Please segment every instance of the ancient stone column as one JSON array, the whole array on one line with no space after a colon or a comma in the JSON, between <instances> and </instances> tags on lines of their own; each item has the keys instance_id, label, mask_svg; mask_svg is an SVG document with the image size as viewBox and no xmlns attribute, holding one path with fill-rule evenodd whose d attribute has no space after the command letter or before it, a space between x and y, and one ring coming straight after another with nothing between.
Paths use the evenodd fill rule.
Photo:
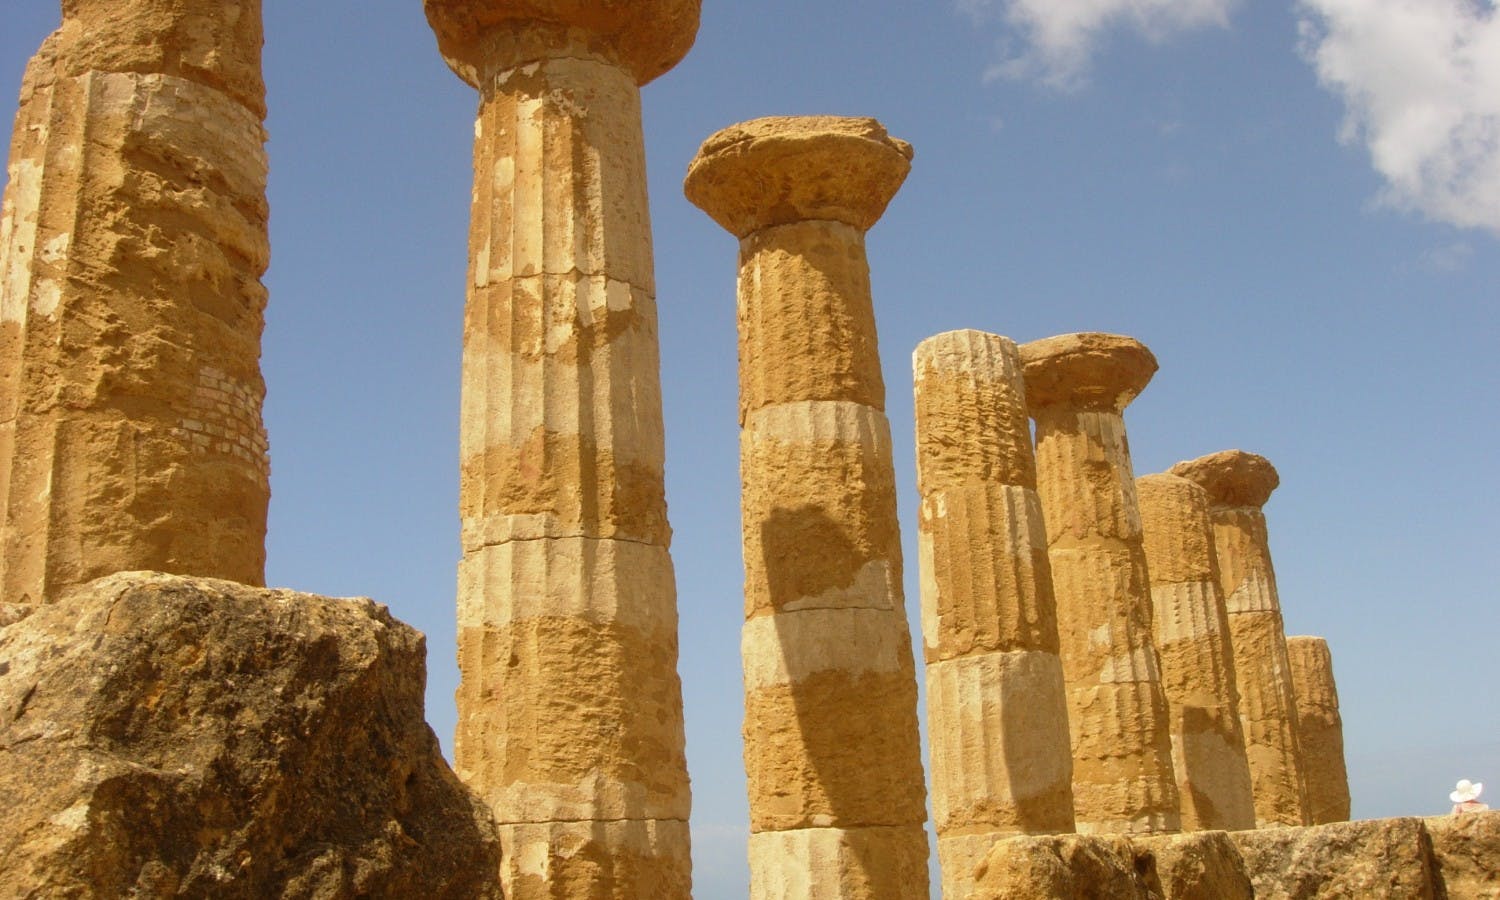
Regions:
<instances>
[{"instance_id":1,"label":"ancient stone column","mask_svg":"<svg viewBox=\"0 0 1500 900\"><path fill-rule=\"evenodd\" d=\"M1258 827L1308 824L1294 698L1285 634L1269 549L1265 517L1261 509L1280 482L1275 469L1264 457L1231 449L1175 465L1169 471L1200 484L1209 494L1222 592L1226 600L1242 722L1248 758Z\"/></svg>"},{"instance_id":2,"label":"ancient stone column","mask_svg":"<svg viewBox=\"0 0 1500 900\"><path fill-rule=\"evenodd\" d=\"M508 898L685 898L690 895L689 793L677 660L677 613L663 477L664 453L654 276L639 88L671 68L692 46L700 0L583 4L566 0L425 0L426 13L449 67L479 92L463 365L460 494L463 556L459 574L458 635L461 678L455 751L457 772L491 804L500 825L505 859L502 882Z\"/></svg>"},{"instance_id":3,"label":"ancient stone column","mask_svg":"<svg viewBox=\"0 0 1500 900\"><path fill-rule=\"evenodd\" d=\"M914 355L918 487L921 495L919 541L933 808L945 897L968 897L974 890L973 873L999 837L1071 832L1074 827L1068 716L1044 521L1036 487L1036 468L1019 354L1013 340L967 329L923 340Z\"/></svg>"},{"instance_id":4,"label":"ancient stone column","mask_svg":"<svg viewBox=\"0 0 1500 900\"><path fill-rule=\"evenodd\" d=\"M869 118L765 118L732 127L709 138L690 167L685 186L688 198L741 240L738 295L742 498L746 619L742 640L746 687L745 752L751 811L751 898L927 898L925 795L917 726L915 670L902 592L902 563L891 453L864 238L909 172L911 149Z\"/></svg>"},{"instance_id":5,"label":"ancient stone column","mask_svg":"<svg viewBox=\"0 0 1500 900\"><path fill-rule=\"evenodd\" d=\"M1030 415L1036 420L1038 488L1046 520L1063 668L1067 684L1074 768L1073 787L1077 828L1080 833L1129 833L1175 831L1180 827L1179 800L1172 764L1169 719L1152 632L1152 606L1134 481L1122 411L1148 383L1158 365L1145 346L1125 336L1089 333L1057 336L1021 346Z\"/></svg>"},{"instance_id":6,"label":"ancient stone column","mask_svg":"<svg viewBox=\"0 0 1500 900\"><path fill-rule=\"evenodd\" d=\"M157 0L62 0L62 23L26 68L11 149L0 227L0 599L27 605L54 598L67 587L122 570L152 570L262 584L269 486L259 356L266 292L259 280L268 265L264 89L260 67L262 32L259 0L224 3Z\"/></svg>"},{"instance_id":7,"label":"ancient stone column","mask_svg":"<svg viewBox=\"0 0 1500 900\"><path fill-rule=\"evenodd\" d=\"M1329 647L1322 637L1295 636L1286 638L1294 692L1310 824L1319 825L1349 820L1351 803L1345 757L1341 715Z\"/></svg>"},{"instance_id":8,"label":"ancient stone column","mask_svg":"<svg viewBox=\"0 0 1500 900\"><path fill-rule=\"evenodd\" d=\"M1199 485L1184 478L1164 473L1139 477L1136 483L1154 611L1153 634L1161 662L1162 680L1170 711L1173 764L1180 794L1183 830L1240 830L1256 827L1250 775L1239 717L1227 612L1221 589L1207 494Z\"/></svg>"}]
</instances>

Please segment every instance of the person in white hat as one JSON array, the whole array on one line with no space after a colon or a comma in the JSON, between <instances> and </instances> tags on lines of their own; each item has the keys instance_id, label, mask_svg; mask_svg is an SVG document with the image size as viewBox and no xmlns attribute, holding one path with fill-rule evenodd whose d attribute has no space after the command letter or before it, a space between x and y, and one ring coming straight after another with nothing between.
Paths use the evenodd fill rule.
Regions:
<instances>
[{"instance_id":1,"label":"person in white hat","mask_svg":"<svg viewBox=\"0 0 1500 900\"><path fill-rule=\"evenodd\" d=\"M1450 793L1450 800L1455 804L1452 809L1451 814L1486 811L1490 808L1485 804L1478 801L1484 784L1464 779L1457 782L1456 789Z\"/></svg>"}]
</instances>

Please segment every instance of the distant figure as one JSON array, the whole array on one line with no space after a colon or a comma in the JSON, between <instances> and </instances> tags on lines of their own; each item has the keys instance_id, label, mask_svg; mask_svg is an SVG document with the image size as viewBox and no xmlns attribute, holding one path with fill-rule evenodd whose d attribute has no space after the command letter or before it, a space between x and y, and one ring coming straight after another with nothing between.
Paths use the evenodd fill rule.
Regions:
<instances>
[{"instance_id":1,"label":"distant figure","mask_svg":"<svg viewBox=\"0 0 1500 900\"><path fill-rule=\"evenodd\" d=\"M1489 807L1485 804L1478 801L1484 785L1464 779L1458 782L1455 790L1450 793L1450 800L1455 804L1452 809L1451 814L1487 811Z\"/></svg>"}]
</instances>

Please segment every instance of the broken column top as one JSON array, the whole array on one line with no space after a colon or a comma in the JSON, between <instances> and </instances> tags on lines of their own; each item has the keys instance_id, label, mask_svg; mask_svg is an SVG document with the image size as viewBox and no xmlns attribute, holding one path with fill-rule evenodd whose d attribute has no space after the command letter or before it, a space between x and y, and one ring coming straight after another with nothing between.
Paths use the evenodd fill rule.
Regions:
<instances>
[{"instance_id":1,"label":"broken column top","mask_svg":"<svg viewBox=\"0 0 1500 900\"><path fill-rule=\"evenodd\" d=\"M1180 462L1170 468L1169 472L1189 479L1199 484L1209 493L1211 500L1216 506L1239 507L1261 507L1279 485L1279 474L1266 457L1236 449L1218 452L1188 461Z\"/></svg>"},{"instance_id":2,"label":"broken column top","mask_svg":"<svg viewBox=\"0 0 1500 900\"><path fill-rule=\"evenodd\" d=\"M1019 347L1024 369L1028 405L1034 410L1051 406L1066 405L1122 411L1148 384L1158 368L1156 358L1144 344L1128 336L1100 333L1078 333L1057 336L1030 342Z\"/></svg>"},{"instance_id":3,"label":"broken column top","mask_svg":"<svg viewBox=\"0 0 1500 900\"><path fill-rule=\"evenodd\" d=\"M913 154L912 145L888 135L884 127L874 118L808 116L761 118L726 128L707 139L691 164L684 186L688 198L739 239L768 227L809 220L835 220L865 232L876 223L907 176Z\"/></svg>"},{"instance_id":4,"label":"broken column top","mask_svg":"<svg viewBox=\"0 0 1500 900\"><path fill-rule=\"evenodd\" d=\"M426 16L437 37L440 51L451 69L465 81L479 88L487 77L523 64L555 56L564 48L574 47L619 63L634 75L638 85L645 85L674 67L690 51L698 31L702 0L423 0Z\"/></svg>"}]
</instances>

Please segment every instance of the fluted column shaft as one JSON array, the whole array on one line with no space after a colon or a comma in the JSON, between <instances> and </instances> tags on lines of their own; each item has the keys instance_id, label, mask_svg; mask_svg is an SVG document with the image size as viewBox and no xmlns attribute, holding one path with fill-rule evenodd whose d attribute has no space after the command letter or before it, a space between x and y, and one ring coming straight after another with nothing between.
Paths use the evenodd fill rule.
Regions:
<instances>
[{"instance_id":1,"label":"fluted column shaft","mask_svg":"<svg viewBox=\"0 0 1500 900\"><path fill-rule=\"evenodd\" d=\"M1046 520L1063 668L1067 682L1074 769L1073 788L1077 829L1083 833L1128 833L1174 831L1180 827L1179 800L1172 766L1169 719L1152 632L1152 608L1134 480L1122 410L1148 382L1157 365L1147 349L1131 339L1109 335L1068 335L1022 345L1028 401L1036 425L1038 488Z\"/></svg>"},{"instance_id":2,"label":"fluted column shaft","mask_svg":"<svg viewBox=\"0 0 1500 900\"><path fill-rule=\"evenodd\" d=\"M889 138L874 120L763 119L721 132L706 143L688 174L687 195L740 238L739 310L742 513L746 578L743 640L746 693L744 737L751 810L751 898L926 898L925 794L917 730L915 670L902 592L902 564L889 427L885 414L864 235L906 175L910 148ZM854 216L848 209L814 216L797 192L814 185L836 204L876 207Z\"/></svg>"},{"instance_id":3,"label":"fluted column shaft","mask_svg":"<svg viewBox=\"0 0 1500 900\"><path fill-rule=\"evenodd\" d=\"M491 805L500 826L505 862L501 880L508 898L687 898L691 888L688 824L690 806L679 677L676 596L663 482L664 451L655 297L638 68L630 63L631 39L563 4L427 0L428 15L451 66L480 89L462 377L460 502L463 554L459 569L457 772ZM667 13L652 3L645 16Z\"/></svg>"},{"instance_id":4,"label":"fluted column shaft","mask_svg":"<svg viewBox=\"0 0 1500 900\"><path fill-rule=\"evenodd\" d=\"M1183 830L1243 830L1256 826L1249 770L1239 716L1227 612L1220 586L1207 493L1194 482L1169 474L1154 474L1136 479L1154 612L1153 632L1162 667L1162 680L1171 715L1173 762L1180 796Z\"/></svg>"},{"instance_id":5,"label":"fluted column shaft","mask_svg":"<svg viewBox=\"0 0 1500 900\"><path fill-rule=\"evenodd\" d=\"M1226 600L1241 717L1251 775L1257 827L1309 824L1291 672L1281 611L1262 506L1279 482L1274 469L1265 458L1237 451L1226 451L1173 466L1170 471L1201 484L1209 494L1221 588Z\"/></svg>"},{"instance_id":6,"label":"fluted column shaft","mask_svg":"<svg viewBox=\"0 0 1500 900\"><path fill-rule=\"evenodd\" d=\"M945 897L968 897L974 890L973 873L999 837L1073 831L1072 769L1064 679L1058 648L1055 602L1019 353L1010 339L976 331L954 331L926 339L914 353L918 485L921 496L919 540L933 807Z\"/></svg>"},{"instance_id":7,"label":"fluted column shaft","mask_svg":"<svg viewBox=\"0 0 1500 900\"><path fill-rule=\"evenodd\" d=\"M269 263L260 2L171 4L165 0L68 1L60 29L49 37L26 71L11 149L0 226L0 595L6 603L41 603L73 585L122 570L154 570L263 584L269 464L261 411L265 388L258 365L266 292L259 280Z\"/></svg>"},{"instance_id":8,"label":"fluted column shaft","mask_svg":"<svg viewBox=\"0 0 1500 900\"><path fill-rule=\"evenodd\" d=\"M1310 824L1317 825L1350 820L1351 802L1345 756L1341 714L1329 646L1323 638L1307 636L1287 637L1288 654L1294 689Z\"/></svg>"}]
</instances>

